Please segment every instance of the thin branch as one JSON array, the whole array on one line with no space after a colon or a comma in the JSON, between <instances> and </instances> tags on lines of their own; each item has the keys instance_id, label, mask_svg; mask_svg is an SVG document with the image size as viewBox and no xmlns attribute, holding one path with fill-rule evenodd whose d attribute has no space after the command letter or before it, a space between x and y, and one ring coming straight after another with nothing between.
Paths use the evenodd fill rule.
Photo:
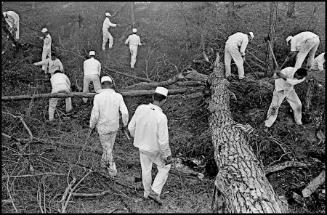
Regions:
<instances>
[{"instance_id":1,"label":"thin branch","mask_svg":"<svg viewBox=\"0 0 327 215\"><path fill-rule=\"evenodd\" d=\"M294 161L286 161L286 162L279 164L277 164L273 166L268 166L265 170L266 175L271 173L283 170L287 168L293 168L295 167L300 168L304 168L308 167L308 165L302 162Z\"/></svg>"}]
</instances>

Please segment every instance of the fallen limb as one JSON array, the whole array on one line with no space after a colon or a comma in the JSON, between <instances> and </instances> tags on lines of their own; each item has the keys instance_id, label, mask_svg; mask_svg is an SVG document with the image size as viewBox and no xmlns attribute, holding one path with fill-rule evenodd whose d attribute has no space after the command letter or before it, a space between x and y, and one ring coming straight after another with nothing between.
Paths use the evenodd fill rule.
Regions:
<instances>
[{"instance_id":1,"label":"fallen limb","mask_svg":"<svg viewBox=\"0 0 327 215\"><path fill-rule=\"evenodd\" d=\"M306 188L302 190L302 193L303 197L308 197L313 193L314 193L319 186L325 182L325 170L323 170L320 174L309 183Z\"/></svg>"},{"instance_id":2,"label":"fallen limb","mask_svg":"<svg viewBox=\"0 0 327 215\"><path fill-rule=\"evenodd\" d=\"M265 170L265 174L267 175L271 173L283 170L287 168L295 168L293 167L299 168L303 168L308 167L308 165L304 163L296 161L286 161L286 162L272 166L268 166Z\"/></svg>"},{"instance_id":3,"label":"fallen limb","mask_svg":"<svg viewBox=\"0 0 327 215\"><path fill-rule=\"evenodd\" d=\"M95 93L71 92L73 93L50 93L44 94L26 95L6 96L2 96L2 101L11 101L16 100L14 101L23 100L35 99L44 98L60 98L77 97L81 97L81 98L85 97L89 98L93 97L97 94ZM119 92L124 96L126 97L141 96L151 95L154 93L154 89L152 90L128 90ZM201 91L204 87L198 87L194 88L185 88L173 89L169 89L169 95L181 94L186 93L192 93Z\"/></svg>"},{"instance_id":4,"label":"fallen limb","mask_svg":"<svg viewBox=\"0 0 327 215\"><path fill-rule=\"evenodd\" d=\"M103 196L109 193L112 193L112 190L108 190L98 193L72 193L73 196L78 197L96 197Z\"/></svg>"},{"instance_id":5,"label":"fallen limb","mask_svg":"<svg viewBox=\"0 0 327 215\"><path fill-rule=\"evenodd\" d=\"M45 172L47 173L34 174L22 175L12 176L6 175L2 176L2 179L11 178L18 178L33 177L47 175L63 176L67 175L65 174L53 172Z\"/></svg>"}]
</instances>

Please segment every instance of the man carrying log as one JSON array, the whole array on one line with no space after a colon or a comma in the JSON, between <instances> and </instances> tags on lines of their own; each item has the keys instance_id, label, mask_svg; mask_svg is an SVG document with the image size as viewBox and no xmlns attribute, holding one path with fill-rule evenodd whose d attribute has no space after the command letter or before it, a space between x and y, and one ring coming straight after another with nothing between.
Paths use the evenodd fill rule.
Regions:
<instances>
[{"instance_id":1,"label":"man carrying log","mask_svg":"<svg viewBox=\"0 0 327 215\"><path fill-rule=\"evenodd\" d=\"M83 84L83 92L85 93L89 92L89 86L90 82L92 82L94 87L95 92L97 92L100 90L101 90L100 78L101 68L101 63L96 59L95 58L95 51L91 51L90 50L89 55L90 58L84 61L83 66L84 73ZM84 105L85 104L86 104L88 100L88 98L83 98Z\"/></svg>"},{"instance_id":2,"label":"man carrying log","mask_svg":"<svg viewBox=\"0 0 327 215\"><path fill-rule=\"evenodd\" d=\"M247 46L249 41L253 40L254 36L253 32L249 32L248 34L240 33L242 32L238 32L228 37L228 40L226 41L224 58L225 64L226 78L230 77L231 75L231 60L233 59L238 69L238 75L240 80L244 78L244 69L243 64L245 60L245 50Z\"/></svg>"},{"instance_id":3,"label":"man carrying log","mask_svg":"<svg viewBox=\"0 0 327 215\"><path fill-rule=\"evenodd\" d=\"M151 198L161 205L160 195L163 187L168 177L168 173L171 167L170 163L172 162L171 151L169 144L168 128L166 115L162 111L161 107L166 101L168 90L162 87L157 87L153 96L153 103L138 106L128 126L130 133L134 138L134 146L140 149L140 159L142 171L142 181L144 189L144 199ZM157 165L158 172L151 187L152 179L151 172L153 163Z\"/></svg>"},{"instance_id":4,"label":"man carrying log","mask_svg":"<svg viewBox=\"0 0 327 215\"><path fill-rule=\"evenodd\" d=\"M117 132L119 127L119 111L121 112L123 125L125 127L127 127L129 118L128 111L123 99L122 95L116 92L113 88L113 80L108 76L103 76L101 79L102 89L99 93L95 95L94 99L94 103L91 114L90 123L90 129L89 134L96 127L98 132L100 141L103 149L103 152L101 160L101 168L107 168L109 175L113 177L116 176L117 172L116 165L113 158L113 149L116 137Z\"/></svg>"},{"instance_id":5,"label":"man carrying log","mask_svg":"<svg viewBox=\"0 0 327 215\"><path fill-rule=\"evenodd\" d=\"M279 78L275 80L275 89L274 89L272 101L267 114L267 118L265 121L265 127L271 127L275 121L277 117L279 108L285 97L288 102L293 110L294 116L295 121L297 125L302 125L302 105L300 100L298 96L295 91L294 86L302 82L306 79L307 73L307 69L302 68L287 67L282 70L276 72Z\"/></svg>"},{"instance_id":6,"label":"man carrying log","mask_svg":"<svg viewBox=\"0 0 327 215\"><path fill-rule=\"evenodd\" d=\"M48 58L39 62L33 63L33 64L37 66L42 65L42 66L45 65L46 67L45 73L47 73L51 75L52 78L52 76L56 70L64 71L63 65L59 58L57 58L56 54L53 52L52 51L51 58Z\"/></svg>"},{"instance_id":7,"label":"man carrying log","mask_svg":"<svg viewBox=\"0 0 327 215\"><path fill-rule=\"evenodd\" d=\"M69 79L62 71L58 70L56 70L52 76L50 80L52 89L51 93L70 93L71 91L71 84ZM59 100L59 98L50 98L49 101L49 120L50 122L53 121L54 117L54 113L56 109L57 104ZM65 99L66 107L66 112L68 113L72 111L72 105L71 98L69 97Z\"/></svg>"},{"instance_id":8,"label":"man carrying log","mask_svg":"<svg viewBox=\"0 0 327 215\"><path fill-rule=\"evenodd\" d=\"M293 59L296 55L296 62L294 67L296 68L300 68L307 55L309 55L307 62L307 69L311 68L314 58L316 52L318 48L320 41L319 36L311 32L307 31L306 32L302 32L294 36L288 36L286 39L287 44L290 45L290 52L287 59Z\"/></svg>"},{"instance_id":9,"label":"man carrying log","mask_svg":"<svg viewBox=\"0 0 327 215\"><path fill-rule=\"evenodd\" d=\"M51 58L51 47L52 39L49 33L47 28L43 28L41 31L43 35L44 36L39 38L43 40L43 44L42 57L42 61L46 60L46 58ZM45 74L46 72L46 65L42 65L42 72L43 70Z\"/></svg>"},{"instance_id":10,"label":"man carrying log","mask_svg":"<svg viewBox=\"0 0 327 215\"><path fill-rule=\"evenodd\" d=\"M135 33L137 33L137 29L135 28L132 29L133 34L129 35L129 36L125 42L126 45L129 45L129 48L131 56L131 60L130 65L133 70L135 65L136 61L138 46L140 46L142 45L140 41L140 37Z\"/></svg>"},{"instance_id":11,"label":"man carrying log","mask_svg":"<svg viewBox=\"0 0 327 215\"><path fill-rule=\"evenodd\" d=\"M8 24L10 29L9 29L11 33L15 38L17 41L19 38L19 16L16 12L12 11L5 11L7 12L3 12L3 17L4 15L5 19Z\"/></svg>"}]
</instances>

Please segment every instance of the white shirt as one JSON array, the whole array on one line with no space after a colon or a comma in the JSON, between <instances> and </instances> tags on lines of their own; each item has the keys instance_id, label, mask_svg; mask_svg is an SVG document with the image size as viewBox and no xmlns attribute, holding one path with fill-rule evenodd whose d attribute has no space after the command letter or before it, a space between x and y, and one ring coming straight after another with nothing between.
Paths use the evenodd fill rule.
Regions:
<instances>
[{"instance_id":1,"label":"white shirt","mask_svg":"<svg viewBox=\"0 0 327 215\"><path fill-rule=\"evenodd\" d=\"M52 39L50 35L51 34L47 34L44 39L43 48L44 49L51 49L51 45Z\"/></svg>"},{"instance_id":2,"label":"white shirt","mask_svg":"<svg viewBox=\"0 0 327 215\"><path fill-rule=\"evenodd\" d=\"M165 157L171 156L171 152L169 144L169 138L168 131L167 118L160 107L156 105L151 104L145 105L140 105L136 110L128 126L130 133L134 138L134 146L140 148L138 150L153 153L161 153Z\"/></svg>"},{"instance_id":3,"label":"white shirt","mask_svg":"<svg viewBox=\"0 0 327 215\"><path fill-rule=\"evenodd\" d=\"M306 40L317 37L319 36L311 32L306 31L308 32L302 32L294 36L291 40L291 51L299 51L301 47L305 44Z\"/></svg>"},{"instance_id":4,"label":"white shirt","mask_svg":"<svg viewBox=\"0 0 327 215\"><path fill-rule=\"evenodd\" d=\"M135 46L141 45L140 38L139 36L135 34L133 34L129 35L129 36L125 42L125 44L129 44L130 46L133 45L137 45Z\"/></svg>"},{"instance_id":5,"label":"white shirt","mask_svg":"<svg viewBox=\"0 0 327 215\"><path fill-rule=\"evenodd\" d=\"M108 31L110 27L116 27L117 25L118 24L111 23L108 17L106 17L103 23L103 27L102 28L103 32L107 32Z\"/></svg>"},{"instance_id":6,"label":"white shirt","mask_svg":"<svg viewBox=\"0 0 327 215\"><path fill-rule=\"evenodd\" d=\"M325 61L325 53L323 53L319 55L314 59L311 69L314 70L320 70L320 71L324 70L323 65Z\"/></svg>"},{"instance_id":7,"label":"white shirt","mask_svg":"<svg viewBox=\"0 0 327 215\"><path fill-rule=\"evenodd\" d=\"M121 94L117 93L112 89L102 89L99 94L96 94L94 98L94 105L92 109L90 121L90 128L94 128L96 126L99 134L105 134L113 131L117 131L119 127L119 111L121 112L123 125L127 127L128 121L128 111Z\"/></svg>"},{"instance_id":8,"label":"white shirt","mask_svg":"<svg viewBox=\"0 0 327 215\"><path fill-rule=\"evenodd\" d=\"M240 48L240 52L243 56L245 54L245 50L248 44L249 40L247 34L241 33L242 32L238 32L228 37L228 41L227 39L226 44L232 45L233 46L237 46L235 47Z\"/></svg>"},{"instance_id":9,"label":"white shirt","mask_svg":"<svg viewBox=\"0 0 327 215\"><path fill-rule=\"evenodd\" d=\"M287 67L282 70L281 71L282 74L288 77L287 78L285 81L283 78L279 78L275 80L275 90L278 91L282 90L289 91L293 89L294 89L294 85L298 84L304 81L305 79L306 78L298 79L294 79L294 75L297 70L296 68L292 67Z\"/></svg>"},{"instance_id":10,"label":"white shirt","mask_svg":"<svg viewBox=\"0 0 327 215\"><path fill-rule=\"evenodd\" d=\"M51 94L52 93L56 93L61 91L70 92L71 86L71 84L69 79L66 74L60 73L56 73L51 76L50 80L52 88Z\"/></svg>"},{"instance_id":11,"label":"white shirt","mask_svg":"<svg viewBox=\"0 0 327 215\"><path fill-rule=\"evenodd\" d=\"M34 65L38 66L39 65L47 65L48 67L48 73L52 74L57 70L63 71L63 65L61 61L57 58L53 61L52 59L48 58L44 60L39 62L34 63Z\"/></svg>"},{"instance_id":12,"label":"white shirt","mask_svg":"<svg viewBox=\"0 0 327 215\"><path fill-rule=\"evenodd\" d=\"M19 24L19 16L16 12L12 11L8 11L6 12L8 17L9 18L5 18L6 21L10 27L11 27L15 26L18 30Z\"/></svg>"},{"instance_id":13,"label":"white shirt","mask_svg":"<svg viewBox=\"0 0 327 215\"><path fill-rule=\"evenodd\" d=\"M91 57L91 58L84 61L83 65L84 71L84 75L99 75L100 77L101 67L101 63L97 60L95 58Z\"/></svg>"}]
</instances>

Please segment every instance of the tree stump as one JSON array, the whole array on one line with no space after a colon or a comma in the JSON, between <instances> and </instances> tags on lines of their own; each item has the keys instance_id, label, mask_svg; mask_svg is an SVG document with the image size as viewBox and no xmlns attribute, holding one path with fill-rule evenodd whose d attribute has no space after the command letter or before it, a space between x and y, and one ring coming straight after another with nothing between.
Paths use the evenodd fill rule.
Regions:
<instances>
[{"instance_id":1,"label":"tree stump","mask_svg":"<svg viewBox=\"0 0 327 215\"><path fill-rule=\"evenodd\" d=\"M227 87L229 83L225 78L223 66L219 61L219 56L218 52L214 67L214 71L209 76L208 80L211 87L211 100L208 108L211 113L209 120L210 127L212 135L212 141L214 145L214 153L215 159L218 169L218 173L215 182L215 190L212 205L213 211L217 213L285 213L287 210L283 203L276 194L265 175L265 171L254 154L247 141L246 137L246 133L234 125L238 124L232 118L229 104L230 92Z\"/></svg>"}]
</instances>

